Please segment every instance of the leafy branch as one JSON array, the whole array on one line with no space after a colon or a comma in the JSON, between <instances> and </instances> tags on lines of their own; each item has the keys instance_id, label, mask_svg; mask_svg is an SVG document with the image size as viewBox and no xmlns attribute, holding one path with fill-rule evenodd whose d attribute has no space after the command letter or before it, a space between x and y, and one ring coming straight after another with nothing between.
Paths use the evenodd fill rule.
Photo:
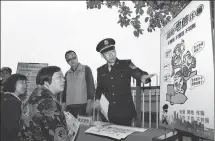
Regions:
<instances>
[{"instance_id":1,"label":"leafy branch","mask_svg":"<svg viewBox=\"0 0 215 141\"><path fill-rule=\"evenodd\" d=\"M145 1L131 0L134 6L134 10L132 11L129 6L126 5L125 1L115 0L102 0L98 1L92 0L88 0L86 1L87 5L87 9L101 9L103 5L111 9L113 7L119 8L118 9L119 19L117 23L122 27L124 27L133 26L134 30L133 33L135 37L139 37L140 34L143 34L143 29L141 26L140 17L143 16L143 15L145 11L147 15L145 18L145 23L148 23L147 32L152 32L156 30L156 28L162 28L184 8L191 0L177 1ZM146 11L143 10L145 9Z\"/></svg>"}]
</instances>

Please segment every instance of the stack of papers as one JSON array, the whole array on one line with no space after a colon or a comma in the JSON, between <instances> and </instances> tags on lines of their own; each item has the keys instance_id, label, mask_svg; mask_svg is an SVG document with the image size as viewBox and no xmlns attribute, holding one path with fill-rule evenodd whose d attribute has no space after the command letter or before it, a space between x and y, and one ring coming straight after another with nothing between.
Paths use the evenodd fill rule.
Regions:
<instances>
[{"instance_id":1,"label":"stack of papers","mask_svg":"<svg viewBox=\"0 0 215 141\"><path fill-rule=\"evenodd\" d=\"M148 129L140 128L136 128L124 126L114 125L106 124L102 125L103 124L92 127L85 131L85 133L87 133L103 136L109 137L120 140L123 139L124 139L131 134L135 132L143 132L147 130Z\"/></svg>"}]
</instances>

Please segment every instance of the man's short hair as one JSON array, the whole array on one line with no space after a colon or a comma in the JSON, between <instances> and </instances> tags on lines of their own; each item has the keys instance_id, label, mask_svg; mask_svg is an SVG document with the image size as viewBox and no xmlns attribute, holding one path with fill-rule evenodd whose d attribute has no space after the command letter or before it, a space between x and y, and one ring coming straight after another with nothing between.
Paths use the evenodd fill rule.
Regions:
<instances>
[{"instance_id":1,"label":"man's short hair","mask_svg":"<svg viewBox=\"0 0 215 141\"><path fill-rule=\"evenodd\" d=\"M70 53L75 53L73 54L77 55L75 51L71 50L70 50L65 53L65 57L66 59L66 55Z\"/></svg>"}]
</instances>

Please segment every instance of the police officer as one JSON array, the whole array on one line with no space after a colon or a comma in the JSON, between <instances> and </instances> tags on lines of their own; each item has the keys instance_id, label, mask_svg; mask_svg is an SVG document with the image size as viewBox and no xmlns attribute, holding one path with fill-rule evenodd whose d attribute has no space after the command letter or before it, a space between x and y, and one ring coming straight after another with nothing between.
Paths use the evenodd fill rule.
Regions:
<instances>
[{"instance_id":1,"label":"police officer","mask_svg":"<svg viewBox=\"0 0 215 141\"><path fill-rule=\"evenodd\" d=\"M153 74L148 75L148 73L141 70L132 63L131 60L120 60L116 57L115 44L115 40L111 38L107 38L99 42L96 48L97 52L100 52L102 57L107 61L107 63L97 69L97 82L96 97L96 101L94 102L94 106L98 108L99 106L99 100L102 94L106 97L109 102L108 117L109 121L112 123L120 125L131 126L132 121L136 116L136 112L134 104L131 93L131 89L130 84L131 80L131 76L138 80L142 80L140 81L146 84L150 82L150 78L155 75Z\"/></svg>"}]
</instances>

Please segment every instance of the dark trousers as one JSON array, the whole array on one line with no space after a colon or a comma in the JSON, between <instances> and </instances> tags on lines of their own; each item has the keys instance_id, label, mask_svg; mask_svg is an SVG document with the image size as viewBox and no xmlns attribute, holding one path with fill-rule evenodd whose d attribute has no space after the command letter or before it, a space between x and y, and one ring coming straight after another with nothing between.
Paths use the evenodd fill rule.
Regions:
<instances>
[{"instance_id":1,"label":"dark trousers","mask_svg":"<svg viewBox=\"0 0 215 141\"><path fill-rule=\"evenodd\" d=\"M66 110L72 114L76 119L78 115L86 116L87 115L86 112L86 108L87 104L70 104L72 105L67 105Z\"/></svg>"}]
</instances>

